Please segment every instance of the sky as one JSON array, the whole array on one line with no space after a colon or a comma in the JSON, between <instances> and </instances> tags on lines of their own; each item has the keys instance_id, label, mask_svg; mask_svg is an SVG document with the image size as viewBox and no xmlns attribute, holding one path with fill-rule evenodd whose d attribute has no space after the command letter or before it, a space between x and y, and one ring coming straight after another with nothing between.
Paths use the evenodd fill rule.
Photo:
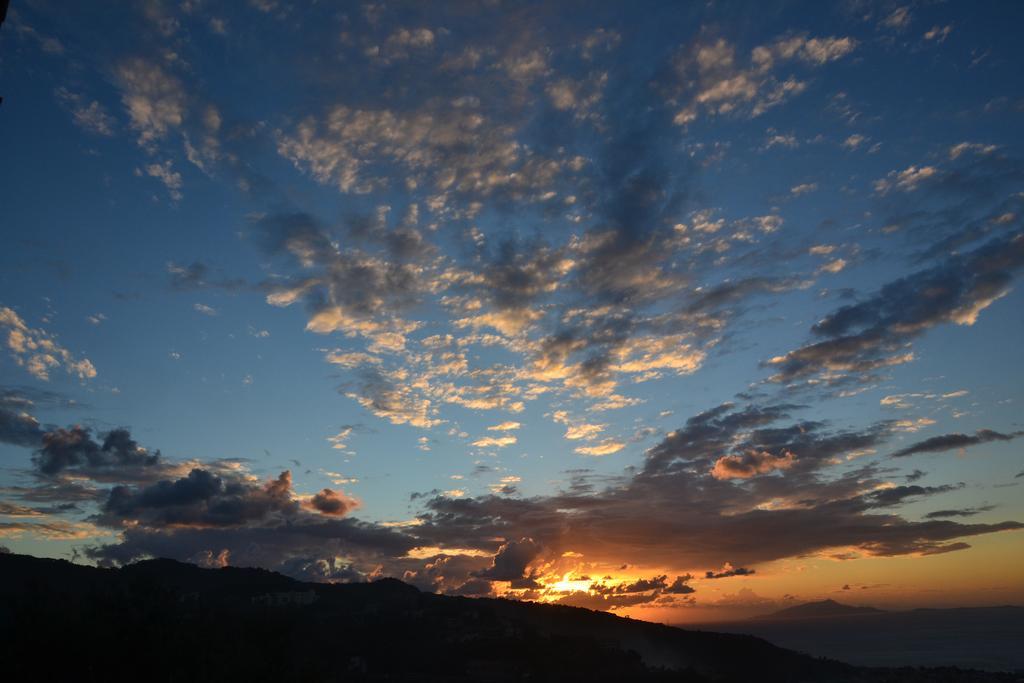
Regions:
<instances>
[{"instance_id":1,"label":"sky","mask_svg":"<svg viewBox=\"0 0 1024 683\"><path fill-rule=\"evenodd\" d=\"M143 1L96 7L43 0L15 0L0 34L0 543L10 551L115 566L152 556L209 565L261 566L309 581L358 581L393 575L427 591L564 603L671 623L737 618L823 598L888 608L1024 603L1023 317L1024 223L1024 47L1018 39L1024 4L1003 2L678 3Z\"/></svg>"}]
</instances>

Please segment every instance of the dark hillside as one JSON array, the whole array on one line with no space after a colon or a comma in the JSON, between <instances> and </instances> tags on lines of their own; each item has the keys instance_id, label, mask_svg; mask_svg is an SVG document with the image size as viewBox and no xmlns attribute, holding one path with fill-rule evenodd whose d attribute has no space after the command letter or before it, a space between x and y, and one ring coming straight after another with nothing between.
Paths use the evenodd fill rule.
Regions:
<instances>
[{"instance_id":1,"label":"dark hillside","mask_svg":"<svg viewBox=\"0 0 1024 683\"><path fill-rule=\"evenodd\" d=\"M146 561L120 569L102 569L18 555L0 555L0 655L5 663L5 680L147 681L519 681L887 681L892 680L1009 681L1013 678L955 671L885 671L861 669L784 650L752 636L681 630L582 609L489 599L472 599L427 594L396 580L341 585L307 584L262 569L204 569L167 560Z\"/></svg>"}]
</instances>

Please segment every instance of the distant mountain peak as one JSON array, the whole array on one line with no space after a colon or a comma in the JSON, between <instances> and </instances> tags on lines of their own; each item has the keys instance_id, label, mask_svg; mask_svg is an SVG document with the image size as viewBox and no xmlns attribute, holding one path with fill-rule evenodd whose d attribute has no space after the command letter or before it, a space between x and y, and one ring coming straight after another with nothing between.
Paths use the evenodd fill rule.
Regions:
<instances>
[{"instance_id":1,"label":"distant mountain peak","mask_svg":"<svg viewBox=\"0 0 1024 683\"><path fill-rule=\"evenodd\" d=\"M860 607L843 604L831 599L827 599L819 601L806 603L783 609L779 611L757 617L757 619L796 619L861 615L882 613L884 611L873 607Z\"/></svg>"}]
</instances>

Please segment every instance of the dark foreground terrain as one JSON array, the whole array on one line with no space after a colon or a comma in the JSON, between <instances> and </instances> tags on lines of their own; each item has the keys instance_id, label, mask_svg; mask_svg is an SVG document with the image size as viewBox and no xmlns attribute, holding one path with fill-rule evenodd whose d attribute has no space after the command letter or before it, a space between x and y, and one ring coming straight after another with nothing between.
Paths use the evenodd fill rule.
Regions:
<instances>
[{"instance_id":1,"label":"dark foreground terrain","mask_svg":"<svg viewBox=\"0 0 1024 683\"><path fill-rule=\"evenodd\" d=\"M905 611L885 611L868 608L851 608L830 601L800 606L764 617L738 622L709 624L701 627L724 632L755 635L783 647L864 666L951 666L998 671L1024 671L1024 607L1009 606L944 609L920 609Z\"/></svg>"},{"instance_id":2,"label":"dark foreground terrain","mask_svg":"<svg viewBox=\"0 0 1024 683\"><path fill-rule=\"evenodd\" d=\"M801 655L751 636L683 630L576 608L426 594L396 580L344 585L305 584L264 570L230 568L211 570L166 560L146 561L120 569L101 569L18 555L0 555L0 653L4 681L522 681L949 681L1010 682L1017 676L952 669L867 669Z\"/></svg>"}]
</instances>

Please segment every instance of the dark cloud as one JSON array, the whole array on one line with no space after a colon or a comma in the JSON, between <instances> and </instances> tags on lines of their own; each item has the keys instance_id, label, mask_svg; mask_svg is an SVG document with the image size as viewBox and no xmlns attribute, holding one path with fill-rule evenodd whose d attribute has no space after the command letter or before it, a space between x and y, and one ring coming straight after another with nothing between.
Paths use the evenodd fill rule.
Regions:
<instances>
[{"instance_id":1,"label":"dark cloud","mask_svg":"<svg viewBox=\"0 0 1024 683\"><path fill-rule=\"evenodd\" d=\"M695 169L671 153L677 134L669 114L660 107L645 108L638 105L655 97L644 79L634 77L631 84L627 81L607 106L613 133L606 141L596 160L594 207L597 213L595 227L584 237L578 274L580 286L585 293L614 302L643 302L676 289L683 281L671 267L667 243L690 197Z\"/></svg>"},{"instance_id":2,"label":"dark cloud","mask_svg":"<svg viewBox=\"0 0 1024 683\"><path fill-rule=\"evenodd\" d=\"M947 434L929 438L894 452L891 457L904 457L920 453L937 453L997 441L1009 441L1024 435L1024 431L1011 432L1006 434L987 429L980 429L972 435L960 433Z\"/></svg>"},{"instance_id":3,"label":"dark cloud","mask_svg":"<svg viewBox=\"0 0 1024 683\"><path fill-rule=\"evenodd\" d=\"M683 576L677 576L673 582L664 589L664 593L668 594L681 595L694 593L695 589L687 583L694 578L688 574Z\"/></svg>"},{"instance_id":4,"label":"dark cloud","mask_svg":"<svg viewBox=\"0 0 1024 683\"><path fill-rule=\"evenodd\" d=\"M492 565L486 569L477 573L477 577L494 581L517 581L526 577L527 566L541 553L542 547L530 538L522 538L517 541L510 541L500 546L493 559Z\"/></svg>"},{"instance_id":5,"label":"dark cloud","mask_svg":"<svg viewBox=\"0 0 1024 683\"><path fill-rule=\"evenodd\" d=\"M551 557L570 550L583 553L589 561L614 563L626 558L641 558L652 565L673 566L681 561L720 566L726 558L740 567L843 547L853 547L868 555L897 555L950 551L964 547L959 539L980 534L1024 528L1018 521L973 525L934 520L918 522L878 510L914 498L952 491L957 485L891 487L870 464L835 477L824 477L824 468L882 445L893 431L886 422L855 432L827 430L822 423L800 422L778 426L797 407L724 405L690 419L685 426L651 449L644 468L603 480L599 487L570 488L554 495L512 499L496 495L458 499L436 496L426 499L415 534L426 544L495 551L494 539L532 538ZM725 452L749 446L771 451L783 447L794 452L796 464L781 476L764 476L746 480L720 480L711 475L712 463Z\"/></svg>"},{"instance_id":6,"label":"dark cloud","mask_svg":"<svg viewBox=\"0 0 1024 683\"><path fill-rule=\"evenodd\" d=\"M157 456L138 446L124 430L115 430L98 441L85 429L53 430L48 461L37 454L37 465L60 464L50 470L86 478L75 482L51 476L38 487L9 488L30 509L96 501L100 512L91 520L119 531L118 541L88 549L88 556L103 563L119 563L150 556L258 565L325 580L354 580L373 571L404 578L425 590L480 592L479 582L507 581L513 590L538 590L538 566L569 551L580 552L591 562L621 563L622 558L637 558L654 566L678 566L679 561L720 567L726 559L737 564L711 574L713 578L750 573L749 565L850 546L868 555L936 554L967 547L962 538L1024 527L1017 521L968 525L931 516L918 523L878 510L953 490L957 485L893 486L880 477L879 467L870 464L827 478L824 467L883 444L893 431L887 422L858 431L834 430L824 423L792 419L799 405L723 405L695 416L650 449L643 467L615 476L572 471L566 491L526 498L497 495L455 499L434 493L415 499L422 505L418 525L398 530L347 517L354 503L343 494L327 489L307 498L293 493L289 473L257 483L236 463L210 463L181 474L152 478L170 471ZM605 609L691 593L688 577L657 577L603 586L583 595L560 596L566 604L592 603ZM720 457L749 451L792 454L792 463L782 475L720 480L712 472ZM453 554L420 559L406 555L414 547L453 548ZM118 475L139 483L98 490L83 483L111 481ZM462 547L492 553L492 559L460 554ZM47 533L72 535L78 531L64 527ZM137 468L153 471L139 479Z\"/></svg>"},{"instance_id":7,"label":"dark cloud","mask_svg":"<svg viewBox=\"0 0 1024 683\"><path fill-rule=\"evenodd\" d=\"M104 471L117 471L120 477L127 470L137 470L161 465L161 457L159 451L151 453L137 444L127 430L122 428L112 430L102 435L102 442L95 440L89 428L76 425L65 429L59 428L42 435L42 445L33 456L33 462L42 475L53 476L69 470L87 474L97 474Z\"/></svg>"},{"instance_id":8,"label":"dark cloud","mask_svg":"<svg viewBox=\"0 0 1024 683\"><path fill-rule=\"evenodd\" d=\"M334 556L326 558L304 557L290 558L277 567L277 571L302 581L306 581L330 583L358 583L367 581L367 576L352 565L340 562Z\"/></svg>"},{"instance_id":9,"label":"dark cloud","mask_svg":"<svg viewBox=\"0 0 1024 683\"><path fill-rule=\"evenodd\" d=\"M174 289L184 291L190 291L206 289L220 289L228 291L235 291L246 287L247 283L242 278L230 279L221 277L208 265L200 261L196 261L186 266L182 266L172 263L168 264L167 269L169 276L170 286Z\"/></svg>"},{"instance_id":10,"label":"dark cloud","mask_svg":"<svg viewBox=\"0 0 1024 683\"><path fill-rule=\"evenodd\" d=\"M492 594L492 586L490 581L483 579L478 578L474 579L470 579L446 592L451 595L455 595L471 597L485 597Z\"/></svg>"},{"instance_id":11,"label":"dark cloud","mask_svg":"<svg viewBox=\"0 0 1024 683\"><path fill-rule=\"evenodd\" d=\"M389 573L415 586L421 590L431 592L447 592L455 589L468 581L483 582L490 584L490 580L474 577L480 570L491 563L489 559L459 554L440 554L424 559L408 558L392 559L389 563Z\"/></svg>"},{"instance_id":12,"label":"dark cloud","mask_svg":"<svg viewBox=\"0 0 1024 683\"><path fill-rule=\"evenodd\" d=\"M9 486L0 488L0 494L12 496L24 501L60 504L64 502L79 502L100 501L105 498L105 492L86 482L63 479L54 480L47 478L33 486Z\"/></svg>"},{"instance_id":13,"label":"dark cloud","mask_svg":"<svg viewBox=\"0 0 1024 683\"><path fill-rule=\"evenodd\" d=\"M964 483L953 485L929 486L907 485L884 488L865 495L864 499L869 502L872 506L883 507L903 504L907 499L944 493L964 488Z\"/></svg>"},{"instance_id":14,"label":"dark cloud","mask_svg":"<svg viewBox=\"0 0 1024 683\"><path fill-rule=\"evenodd\" d=\"M226 551L227 562L236 566L258 566L276 570L297 558L348 557L355 565L371 567L391 558L402 557L418 543L401 532L351 518L327 517L309 514L295 516L286 520L266 520L262 523L227 527L130 527L123 530L118 542L86 548L86 556L105 564L122 564L149 557L166 557L183 561L209 553L218 556Z\"/></svg>"},{"instance_id":15,"label":"dark cloud","mask_svg":"<svg viewBox=\"0 0 1024 683\"><path fill-rule=\"evenodd\" d=\"M32 416L20 410L12 410L0 400L0 442L31 448L36 448L41 444L44 433L43 429L37 420Z\"/></svg>"},{"instance_id":16,"label":"dark cloud","mask_svg":"<svg viewBox=\"0 0 1024 683\"><path fill-rule=\"evenodd\" d=\"M254 484L241 478L223 478L206 470L195 468L185 477L173 481L163 480L149 486L135 489L125 486L113 487L98 519L103 523L115 527L127 521L151 527L203 527L236 526L265 519L274 514L286 517L294 515L300 507L292 496L290 471L284 471L279 477L261 484Z\"/></svg>"},{"instance_id":17,"label":"dark cloud","mask_svg":"<svg viewBox=\"0 0 1024 683\"><path fill-rule=\"evenodd\" d=\"M926 519L937 519L955 517L967 517L972 516L995 509L994 505L986 505L984 506L973 507L967 508L939 510L928 513L923 517Z\"/></svg>"},{"instance_id":18,"label":"dark cloud","mask_svg":"<svg viewBox=\"0 0 1024 683\"><path fill-rule=\"evenodd\" d=\"M55 505L44 507L29 507L18 504L0 501L0 515L19 517L33 517L73 512L81 511L75 503L62 503Z\"/></svg>"},{"instance_id":19,"label":"dark cloud","mask_svg":"<svg viewBox=\"0 0 1024 683\"><path fill-rule=\"evenodd\" d=\"M755 276L733 281L725 282L715 286L698 291L693 299L685 306L685 311L690 314L704 313L717 310L747 299L754 295L760 294L785 292L801 286L809 282L801 278L791 277L777 277Z\"/></svg>"},{"instance_id":20,"label":"dark cloud","mask_svg":"<svg viewBox=\"0 0 1024 683\"><path fill-rule=\"evenodd\" d=\"M943 263L888 283L876 293L860 303L844 306L826 316L812 327L812 333L824 341L815 342L768 361L766 365L776 371L771 381L785 382L825 372L865 376L885 367L905 362L913 357L908 347L912 340L939 324L952 323L971 325L985 308L1007 293L1011 281L1024 264L1024 234L1018 231L996 238L973 250L951 256Z\"/></svg>"},{"instance_id":21,"label":"dark cloud","mask_svg":"<svg viewBox=\"0 0 1024 683\"><path fill-rule=\"evenodd\" d=\"M1000 234L1019 232L1024 225L1024 198L1017 192L1024 177L1024 161L987 146L967 143L950 149L951 162L943 167L931 167L930 175L916 179L913 192L886 192L882 205L886 213L885 226L903 236L914 253L914 260L919 263L945 258L950 254L966 251L973 244Z\"/></svg>"},{"instance_id":22,"label":"dark cloud","mask_svg":"<svg viewBox=\"0 0 1024 683\"><path fill-rule=\"evenodd\" d=\"M414 264L395 258L381 259L355 248L342 248L328 228L312 215L305 213L278 214L262 216L254 224L258 238L272 254L288 254L301 269L312 274L267 283L268 300L279 305L287 305L297 300L305 301L312 314L310 329L320 332L330 332L343 324L346 318L366 318L395 312L416 302L426 289ZM411 249L409 256L424 256L424 249Z\"/></svg>"},{"instance_id":23,"label":"dark cloud","mask_svg":"<svg viewBox=\"0 0 1024 683\"><path fill-rule=\"evenodd\" d=\"M651 472L669 469L676 461L689 462L697 461L706 462L727 450L736 434L756 427L766 425L786 416L795 406L783 405L767 407L749 406L740 410L734 410L733 404L727 403L688 419L684 427L668 434L665 439L647 452L645 470Z\"/></svg>"},{"instance_id":24,"label":"dark cloud","mask_svg":"<svg viewBox=\"0 0 1024 683\"><path fill-rule=\"evenodd\" d=\"M61 408L84 407L81 403L58 392L26 386L0 386L0 406L15 410L23 410L53 408Z\"/></svg>"},{"instance_id":25,"label":"dark cloud","mask_svg":"<svg viewBox=\"0 0 1024 683\"><path fill-rule=\"evenodd\" d=\"M670 584L667 575L662 574L648 579L642 578L635 581L609 584L605 583L592 583L587 592L581 591L573 591L563 595L557 599L557 603L602 610L616 609L647 604L674 604L677 596L688 595L696 591L689 583L693 577L689 575L677 576Z\"/></svg>"},{"instance_id":26,"label":"dark cloud","mask_svg":"<svg viewBox=\"0 0 1024 683\"><path fill-rule=\"evenodd\" d=\"M670 584L668 580L668 576L663 574L647 579L642 578L631 582L622 582L614 584L595 583L590 586L590 591L602 596L614 596L641 593L653 593L648 596L651 601L662 594L682 595L696 592L688 583L694 578L690 574L677 576Z\"/></svg>"},{"instance_id":27,"label":"dark cloud","mask_svg":"<svg viewBox=\"0 0 1024 683\"><path fill-rule=\"evenodd\" d=\"M0 386L0 442L31 448L37 448L42 444L43 436L48 428L42 425L29 411L50 408L67 408L79 405L76 402L56 392L20 386Z\"/></svg>"},{"instance_id":28,"label":"dark cloud","mask_svg":"<svg viewBox=\"0 0 1024 683\"><path fill-rule=\"evenodd\" d=\"M727 564L724 568L716 572L711 570L706 572L704 578L707 579L716 579L727 578L737 576L746 576L756 574L755 570L741 567L734 568L730 565Z\"/></svg>"}]
</instances>

